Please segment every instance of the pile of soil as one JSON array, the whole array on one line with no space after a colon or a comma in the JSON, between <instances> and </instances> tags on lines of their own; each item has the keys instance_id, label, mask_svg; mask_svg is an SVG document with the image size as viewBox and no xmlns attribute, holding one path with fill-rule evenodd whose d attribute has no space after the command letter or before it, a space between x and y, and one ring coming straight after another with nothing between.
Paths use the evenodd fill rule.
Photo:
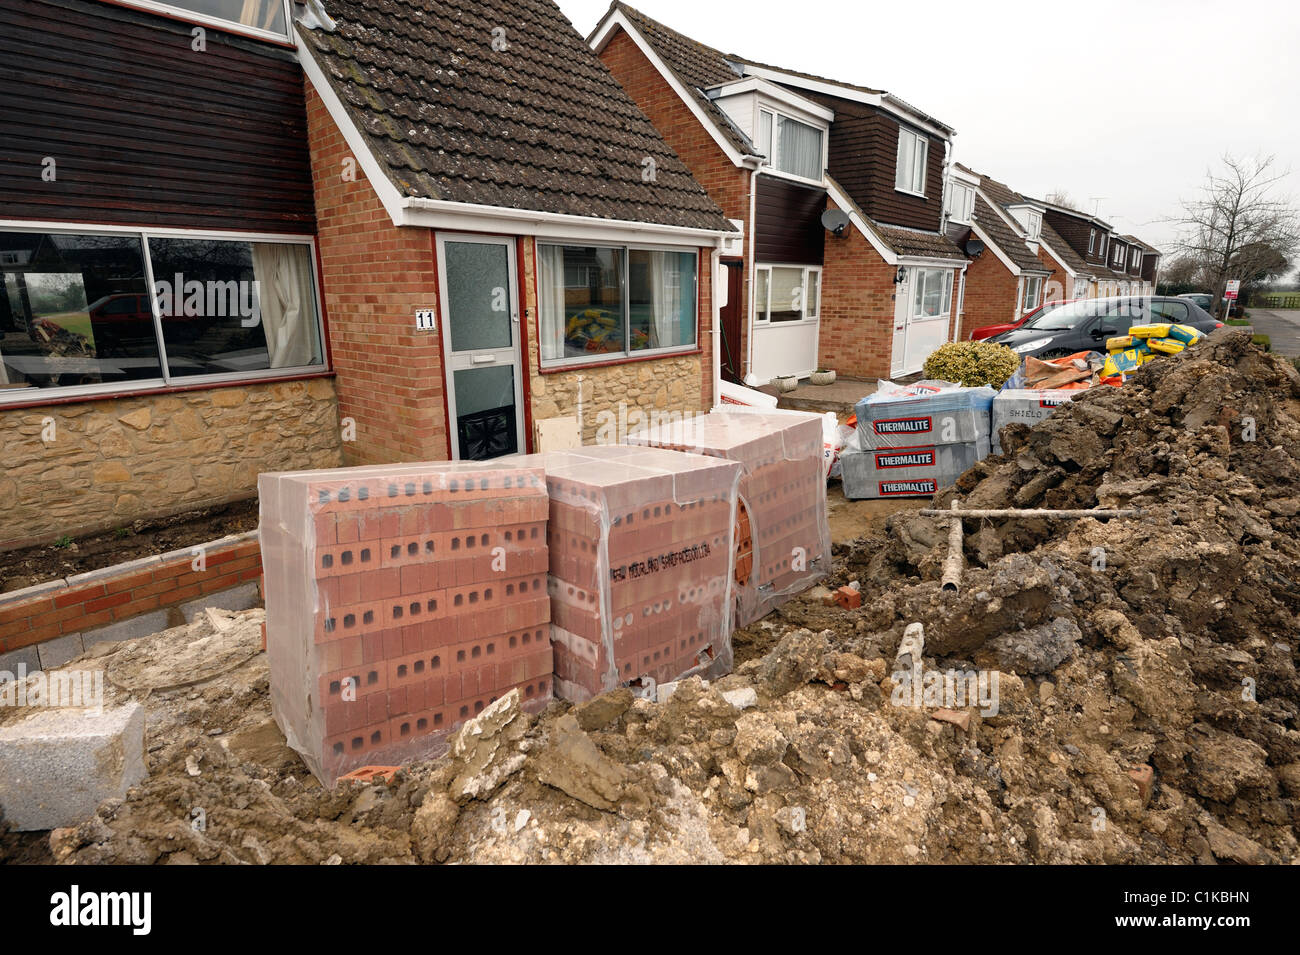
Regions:
<instances>
[{"instance_id":1,"label":"pile of soil","mask_svg":"<svg viewBox=\"0 0 1300 955\"><path fill-rule=\"evenodd\" d=\"M864 596L860 610L825 605L813 590L737 635L737 671L711 685L686 680L661 704L618 690L576 708L560 702L531 717L508 695L453 737L447 757L407 767L386 781L321 789L270 721L264 653L244 660L228 645L209 682L148 692L151 777L78 828L50 834L50 851L59 862L1051 862L1295 862L1300 804L1300 690L1294 648L1300 599L1300 374L1235 333L1221 333L1181 356L1155 361L1128 385L1083 393L1036 428L1004 431L1005 455L984 461L935 502L942 508L957 496L969 507L1140 507L1136 521L965 521L967 569L959 595L945 597L938 580L948 538L946 524L900 508L883 534L837 545L829 588L857 580ZM924 669L997 673L997 706L910 705L896 658L906 626L925 625ZM181 628L153 638L177 651L209 638ZM0 838L0 852L18 856L32 844L12 835ZM117 679L112 693L142 698L138 683ZM241 632L261 618L251 610L236 617Z\"/></svg>"},{"instance_id":2,"label":"pile of soil","mask_svg":"<svg viewBox=\"0 0 1300 955\"><path fill-rule=\"evenodd\" d=\"M60 546L50 543L0 553L0 592L7 592L141 558L190 547L227 536L256 529L258 522L258 503L256 498L183 513L164 518L134 521L114 530L72 539Z\"/></svg>"}]
</instances>

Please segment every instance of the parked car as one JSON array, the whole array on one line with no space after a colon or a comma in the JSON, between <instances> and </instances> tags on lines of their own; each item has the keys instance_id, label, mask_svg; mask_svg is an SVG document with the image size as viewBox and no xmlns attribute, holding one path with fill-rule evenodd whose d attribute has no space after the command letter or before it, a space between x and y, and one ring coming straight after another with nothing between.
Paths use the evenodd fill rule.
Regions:
<instances>
[{"instance_id":1,"label":"parked car","mask_svg":"<svg viewBox=\"0 0 1300 955\"><path fill-rule=\"evenodd\" d=\"M970 340L975 341L987 339L995 335L1021 327L1027 322L1034 319L1045 312L1049 312L1076 299L1048 302L1022 316L1018 321L981 326L973 330L970 336Z\"/></svg>"},{"instance_id":2,"label":"parked car","mask_svg":"<svg viewBox=\"0 0 1300 955\"><path fill-rule=\"evenodd\" d=\"M1037 316L1017 329L994 336L990 341L1010 347L1020 354L1043 359L1060 357L1082 351L1105 351L1105 341L1110 338L1125 335L1131 326L1166 322L1190 325L1207 334L1223 325L1194 303L1177 297L1118 297L1077 301Z\"/></svg>"},{"instance_id":3,"label":"parked car","mask_svg":"<svg viewBox=\"0 0 1300 955\"><path fill-rule=\"evenodd\" d=\"M1186 299L1193 302L1199 307L1205 311L1210 312L1212 308L1214 299L1213 295L1206 293L1184 293L1177 296L1179 298Z\"/></svg>"}]
</instances>

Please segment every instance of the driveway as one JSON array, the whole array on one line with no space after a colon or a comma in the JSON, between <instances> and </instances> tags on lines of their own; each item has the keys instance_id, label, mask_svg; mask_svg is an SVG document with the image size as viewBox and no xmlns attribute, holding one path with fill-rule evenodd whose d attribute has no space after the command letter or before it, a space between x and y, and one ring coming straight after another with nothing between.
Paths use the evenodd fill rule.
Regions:
<instances>
[{"instance_id":1,"label":"driveway","mask_svg":"<svg viewBox=\"0 0 1300 955\"><path fill-rule=\"evenodd\" d=\"M1300 357L1300 310L1267 310L1252 308L1249 312L1249 318L1256 334L1269 335L1273 351L1287 357Z\"/></svg>"}]
</instances>

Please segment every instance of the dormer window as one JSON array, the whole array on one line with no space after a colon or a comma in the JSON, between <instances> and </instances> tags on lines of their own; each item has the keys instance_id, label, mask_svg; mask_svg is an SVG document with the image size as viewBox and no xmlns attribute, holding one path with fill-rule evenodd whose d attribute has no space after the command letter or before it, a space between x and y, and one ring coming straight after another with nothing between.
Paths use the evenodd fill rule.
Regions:
<instances>
[{"instance_id":1,"label":"dormer window","mask_svg":"<svg viewBox=\"0 0 1300 955\"><path fill-rule=\"evenodd\" d=\"M173 15L180 19L250 36L287 42L289 38L287 0L122 0L124 5L137 7L157 13Z\"/></svg>"},{"instance_id":2,"label":"dormer window","mask_svg":"<svg viewBox=\"0 0 1300 955\"><path fill-rule=\"evenodd\" d=\"M1135 248L1132 254L1132 267L1136 268L1140 263L1141 258L1141 254L1139 250Z\"/></svg>"},{"instance_id":3,"label":"dormer window","mask_svg":"<svg viewBox=\"0 0 1300 955\"><path fill-rule=\"evenodd\" d=\"M1088 248L1088 253L1092 255L1095 251L1097 233L1095 229L1090 229Z\"/></svg>"},{"instance_id":4,"label":"dormer window","mask_svg":"<svg viewBox=\"0 0 1300 955\"><path fill-rule=\"evenodd\" d=\"M766 165L776 171L800 178L820 182L824 171L824 130L784 114L760 108L759 115L758 146L767 158Z\"/></svg>"},{"instance_id":5,"label":"dormer window","mask_svg":"<svg viewBox=\"0 0 1300 955\"><path fill-rule=\"evenodd\" d=\"M975 196L975 189L967 184L955 181L950 182L948 214L950 220L957 223L970 224L972 220Z\"/></svg>"},{"instance_id":6,"label":"dormer window","mask_svg":"<svg viewBox=\"0 0 1300 955\"><path fill-rule=\"evenodd\" d=\"M928 157L928 140L925 136L900 127L896 171L896 190L923 197L925 192Z\"/></svg>"},{"instance_id":7,"label":"dormer window","mask_svg":"<svg viewBox=\"0 0 1300 955\"><path fill-rule=\"evenodd\" d=\"M1112 262L1116 265L1122 265L1123 261L1123 246L1117 244L1113 250Z\"/></svg>"},{"instance_id":8,"label":"dormer window","mask_svg":"<svg viewBox=\"0 0 1300 955\"><path fill-rule=\"evenodd\" d=\"M1036 241L1041 237L1042 215L1033 210L1027 212L1026 221L1026 226L1027 238L1032 241Z\"/></svg>"}]
</instances>

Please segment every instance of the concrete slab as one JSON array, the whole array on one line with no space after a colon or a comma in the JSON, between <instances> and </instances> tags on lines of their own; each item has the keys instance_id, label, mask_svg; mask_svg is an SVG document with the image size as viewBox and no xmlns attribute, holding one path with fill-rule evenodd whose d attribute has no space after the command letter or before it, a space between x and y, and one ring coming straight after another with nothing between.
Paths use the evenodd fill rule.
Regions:
<instances>
[{"instance_id":1,"label":"concrete slab","mask_svg":"<svg viewBox=\"0 0 1300 955\"><path fill-rule=\"evenodd\" d=\"M81 634L71 634L65 636L45 641L35 646L39 654L41 669L47 670L61 665L81 655L84 651L84 647Z\"/></svg>"},{"instance_id":2,"label":"concrete slab","mask_svg":"<svg viewBox=\"0 0 1300 955\"><path fill-rule=\"evenodd\" d=\"M777 395L779 408L819 413L834 412L841 418L853 413L856 402L877 391L877 381L846 378L838 378L833 384L821 386L803 382L793 391L780 393L772 386L764 386L758 390Z\"/></svg>"},{"instance_id":3,"label":"concrete slab","mask_svg":"<svg viewBox=\"0 0 1300 955\"><path fill-rule=\"evenodd\" d=\"M76 825L90 817L104 799L123 797L128 789L147 775L144 759L145 710L133 702L127 706L97 711L81 709L41 709L22 722L0 728L0 810L11 827L20 831L46 830Z\"/></svg>"},{"instance_id":4,"label":"concrete slab","mask_svg":"<svg viewBox=\"0 0 1300 955\"><path fill-rule=\"evenodd\" d=\"M20 664L24 665L28 673L41 669L37 646L34 645L5 653L0 655L0 682L6 682L17 678L17 671Z\"/></svg>"},{"instance_id":5,"label":"concrete slab","mask_svg":"<svg viewBox=\"0 0 1300 955\"><path fill-rule=\"evenodd\" d=\"M215 593L180 605L180 609L186 622L192 622L197 614L206 608L219 608L234 611L242 611L258 605L260 601L256 582L251 581L236 587Z\"/></svg>"}]
</instances>

